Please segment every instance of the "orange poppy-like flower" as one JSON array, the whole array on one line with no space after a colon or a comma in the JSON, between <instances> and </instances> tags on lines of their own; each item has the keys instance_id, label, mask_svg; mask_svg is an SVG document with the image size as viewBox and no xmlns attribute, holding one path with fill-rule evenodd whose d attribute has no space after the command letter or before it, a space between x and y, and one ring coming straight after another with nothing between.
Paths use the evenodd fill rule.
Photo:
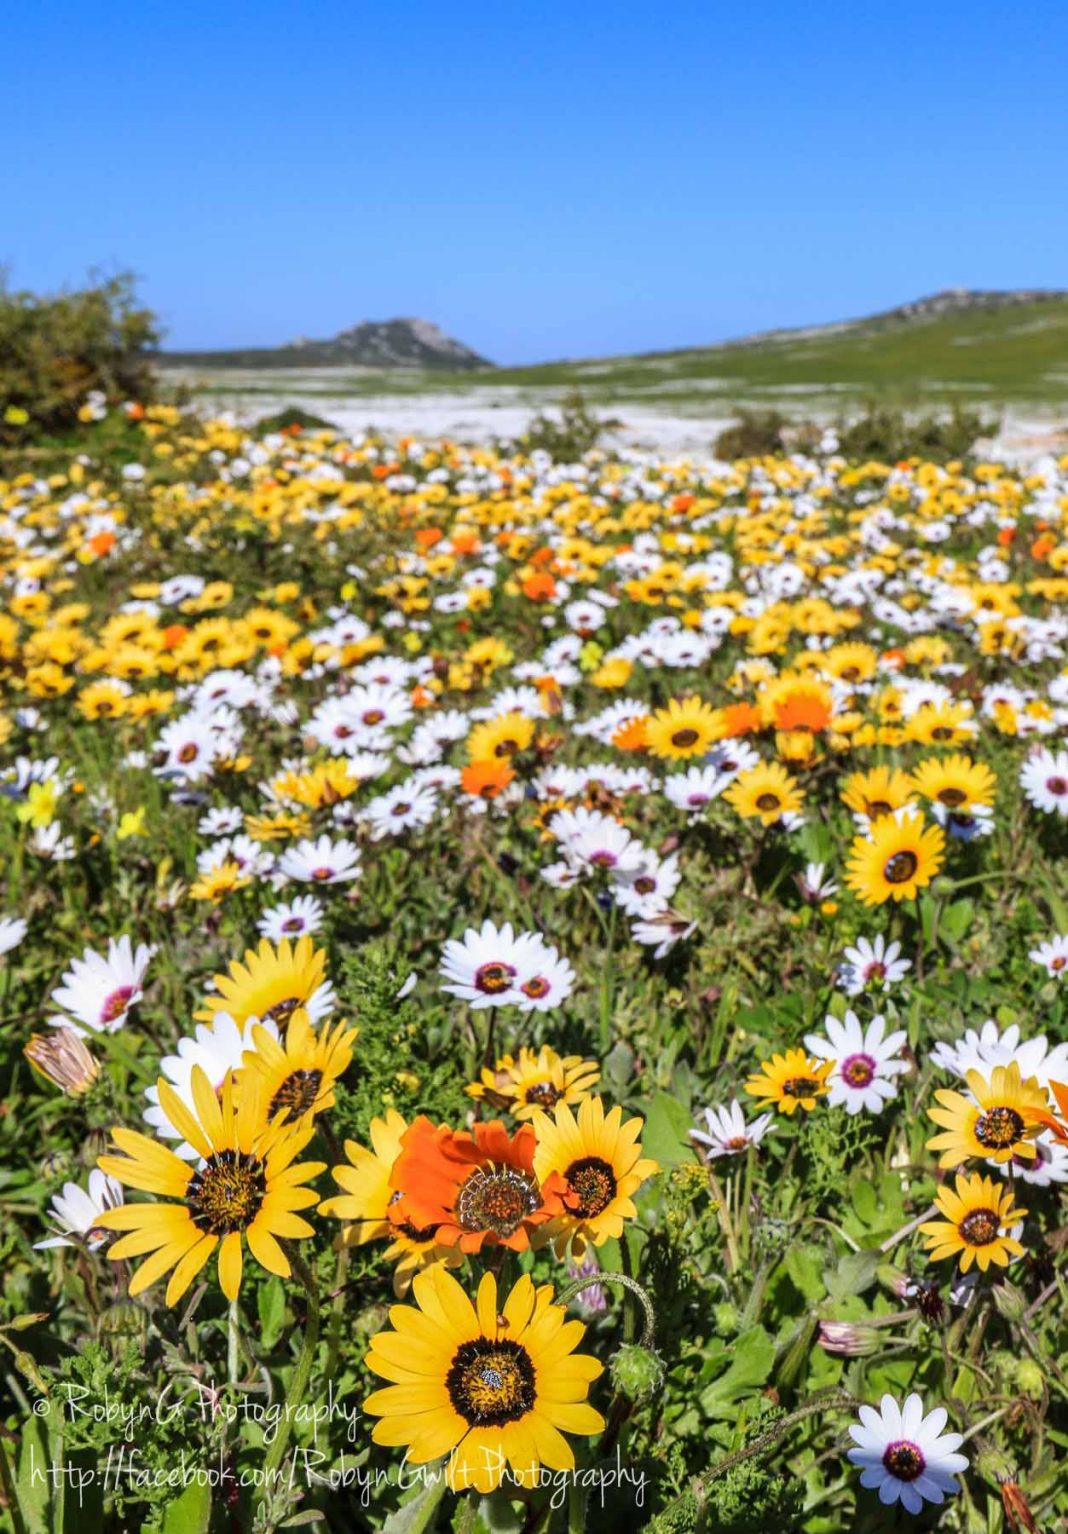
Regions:
<instances>
[{"instance_id":1,"label":"orange poppy-like flower","mask_svg":"<svg viewBox=\"0 0 1068 1534\"><path fill-rule=\"evenodd\" d=\"M557 591L556 583L552 575L542 572L527 578L523 583L521 588L524 596L529 600L539 602L552 600L555 596Z\"/></svg>"},{"instance_id":2,"label":"orange poppy-like flower","mask_svg":"<svg viewBox=\"0 0 1068 1534\"><path fill-rule=\"evenodd\" d=\"M1015 527L1004 527L998 530L996 537L997 544L1003 547L1007 547L1011 545L1015 539L1016 535L1016 531Z\"/></svg>"},{"instance_id":3,"label":"orange poppy-like flower","mask_svg":"<svg viewBox=\"0 0 1068 1534\"><path fill-rule=\"evenodd\" d=\"M414 541L424 551L432 547L442 539L443 534L440 528L431 526L418 529L414 535Z\"/></svg>"},{"instance_id":4,"label":"orange poppy-like flower","mask_svg":"<svg viewBox=\"0 0 1068 1534\"><path fill-rule=\"evenodd\" d=\"M627 721L616 730L611 738L612 744L618 749L625 751L640 751L646 749L648 743L646 729L648 718L645 714Z\"/></svg>"},{"instance_id":5,"label":"orange poppy-like flower","mask_svg":"<svg viewBox=\"0 0 1068 1534\"><path fill-rule=\"evenodd\" d=\"M472 762L461 771L461 786L464 792L470 795L486 799L494 799L515 779L515 773L505 760L487 760Z\"/></svg>"},{"instance_id":6,"label":"orange poppy-like flower","mask_svg":"<svg viewBox=\"0 0 1068 1534\"><path fill-rule=\"evenodd\" d=\"M554 1173L541 1185L532 1169L537 1139L532 1125L524 1125L511 1138L500 1120L474 1124L472 1133L435 1125L425 1116L419 1116L405 1132L389 1183L397 1191L388 1216L394 1224L433 1232L438 1243L467 1252L479 1252L484 1245L501 1245L520 1252L529 1248L532 1232L562 1212L563 1181Z\"/></svg>"},{"instance_id":7,"label":"orange poppy-like flower","mask_svg":"<svg viewBox=\"0 0 1068 1534\"><path fill-rule=\"evenodd\" d=\"M1036 539L1032 544L1030 550L1031 557L1038 561L1043 560L1050 554L1057 545L1056 539L1047 532Z\"/></svg>"},{"instance_id":8,"label":"orange poppy-like flower","mask_svg":"<svg viewBox=\"0 0 1068 1534\"><path fill-rule=\"evenodd\" d=\"M773 721L777 731L786 732L805 730L814 733L827 729L832 717L832 705L821 689L811 688L801 685L773 705Z\"/></svg>"},{"instance_id":9,"label":"orange poppy-like flower","mask_svg":"<svg viewBox=\"0 0 1068 1534\"><path fill-rule=\"evenodd\" d=\"M180 623L176 623L167 626L163 631L164 648L168 650L177 649L189 632L188 626Z\"/></svg>"},{"instance_id":10,"label":"orange poppy-like flower","mask_svg":"<svg viewBox=\"0 0 1068 1534\"><path fill-rule=\"evenodd\" d=\"M476 554L480 547L480 540L478 534L473 531L459 531L452 534L451 543L453 553L460 556Z\"/></svg>"},{"instance_id":11,"label":"orange poppy-like flower","mask_svg":"<svg viewBox=\"0 0 1068 1534\"><path fill-rule=\"evenodd\" d=\"M114 533L107 531L101 531L88 540L88 546L93 553L99 557L103 557L114 547L116 540Z\"/></svg>"},{"instance_id":12,"label":"orange poppy-like flower","mask_svg":"<svg viewBox=\"0 0 1068 1534\"><path fill-rule=\"evenodd\" d=\"M736 738L761 730L762 720L759 709L747 701L726 706L722 712L724 728L724 738Z\"/></svg>"}]
</instances>

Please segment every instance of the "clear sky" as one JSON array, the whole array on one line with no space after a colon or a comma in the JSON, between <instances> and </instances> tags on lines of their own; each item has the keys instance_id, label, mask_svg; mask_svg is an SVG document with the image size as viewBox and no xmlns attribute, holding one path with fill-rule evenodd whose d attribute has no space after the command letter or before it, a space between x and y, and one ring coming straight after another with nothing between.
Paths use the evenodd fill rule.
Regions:
<instances>
[{"instance_id":1,"label":"clear sky","mask_svg":"<svg viewBox=\"0 0 1068 1534\"><path fill-rule=\"evenodd\" d=\"M706 0L479 0L447 4L424 0L251 0L42 2L4 7L0 64L0 255L15 286L49 289L79 280L94 263L135 269L177 348L259 344L330 334L360 319L421 314L499 362L516 362L695 344L772 326L849 317L945 287L1068 286L1068 9L1061 0L765 0L759 6Z\"/></svg>"}]
</instances>

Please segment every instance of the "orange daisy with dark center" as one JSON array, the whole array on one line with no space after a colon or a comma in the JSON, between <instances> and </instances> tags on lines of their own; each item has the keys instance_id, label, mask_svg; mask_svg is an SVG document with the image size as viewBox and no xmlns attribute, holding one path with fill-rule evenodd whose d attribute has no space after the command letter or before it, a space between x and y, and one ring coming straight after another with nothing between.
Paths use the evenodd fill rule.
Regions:
<instances>
[{"instance_id":1,"label":"orange daisy with dark center","mask_svg":"<svg viewBox=\"0 0 1068 1534\"><path fill-rule=\"evenodd\" d=\"M253 1221L259 1210L266 1192L265 1168L256 1156L226 1149L214 1153L194 1175L188 1184L186 1199L193 1223L205 1233L220 1236L243 1230Z\"/></svg>"},{"instance_id":2,"label":"orange daisy with dark center","mask_svg":"<svg viewBox=\"0 0 1068 1534\"><path fill-rule=\"evenodd\" d=\"M422 1115L406 1131L389 1179L399 1195L388 1211L391 1224L400 1225L407 1222L420 1230L433 1229L439 1243L476 1253L485 1245L504 1245L518 1251L528 1249L532 1230L562 1210L560 1178L551 1177L541 1185L534 1171L535 1133L531 1125L524 1125L510 1138L501 1120L475 1124L471 1133L434 1125Z\"/></svg>"}]
</instances>

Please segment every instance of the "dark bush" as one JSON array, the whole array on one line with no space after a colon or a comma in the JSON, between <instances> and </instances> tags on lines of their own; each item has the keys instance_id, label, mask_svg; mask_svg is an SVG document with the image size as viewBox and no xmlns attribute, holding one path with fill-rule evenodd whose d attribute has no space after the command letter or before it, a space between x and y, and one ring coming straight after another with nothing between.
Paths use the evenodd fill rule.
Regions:
<instances>
[{"instance_id":1,"label":"dark bush","mask_svg":"<svg viewBox=\"0 0 1068 1534\"><path fill-rule=\"evenodd\" d=\"M713 450L717 457L727 462L742 458L753 458L777 454L786 450L784 435L790 427L789 419L777 410L759 410L743 409L738 418L715 439Z\"/></svg>"},{"instance_id":2,"label":"dark bush","mask_svg":"<svg viewBox=\"0 0 1068 1534\"><path fill-rule=\"evenodd\" d=\"M12 437L63 432L78 424L90 394L99 395L109 404L132 399L144 404L154 399L156 386L151 357L160 335L156 317L136 302L133 279L128 273L94 280L82 290L50 296L10 290L0 273L0 432Z\"/></svg>"},{"instance_id":3,"label":"dark bush","mask_svg":"<svg viewBox=\"0 0 1068 1534\"><path fill-rule=\"evenodd\" d=\"M280 411L260 418L251 429L254 435L261 436L297 429L313 431L320 430L336 430L335 426L330 422L297 406L289 406Z\"/></svg>"}]
</instances>

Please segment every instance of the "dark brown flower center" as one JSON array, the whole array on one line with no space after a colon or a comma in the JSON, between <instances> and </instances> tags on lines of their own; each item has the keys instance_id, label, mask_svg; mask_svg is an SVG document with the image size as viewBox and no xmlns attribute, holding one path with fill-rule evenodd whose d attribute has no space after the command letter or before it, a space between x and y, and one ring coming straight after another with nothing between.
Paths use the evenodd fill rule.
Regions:
<instances>
[{"instance_id":1,"label":"dark brown flower center","mask_svg":"<svg viewBox=\"0 0 1068 1534\"><path fill-rule=\"evenodd\" d=\"M936 741L948 741L953 739L955 733L953 727L943 725L934 727L931 732L931 738Z\"/></svg>"},{"instance_id":2,"label":"dark brown flower center","mask_svg":"<svg viewBox=\"0 0 1068 1534\"><path fill-rule=\"evenodd\" d=\"M685 750L691 748L699 739L698 731L688 727L675 731L671 738L672 743L676 748Z\"/></svg>"},{"instance_id":3,"label":"dark brown flower center","mask_svg":"<svg viewBox=\"0 0 1068 1534\"><path fill-rule=\"evenodd\" d=\"M533 1408L537 1395L535 1371L529 1354L523 1346L509 1339L494 1340L482 1337L461 1344L454 1355L445 1383L453 1407L471 1427L500 1427L526 1416Z\"/></svg>"},{"instance_id":4,"label":"dark brown flower center","mask_svg":"<svg viewBox=\"0 0 1068 1534\"><path fill-rule=\"evenodd\" d=\"M263 1163L255 1156L229 1149L215 1152L192 1177L186 1191L186 1200L193 1223L205 1233L222 1236L247 1228L256 1217L266 1193L266 1177Z\"/></svg>"},{"instance_id":5,"label":"dark brown flower center","mask_svg":"<svg viewBox=\"0 0 1068 1534\"><path fill-rule=\"evenodd\" d=\"M550 1081L535 1082L526 1088L524 1094L524 1102L544 1108L552 1107L564 1094Z\"/></svg>"},{"instance_id":6,"label":"dark brown flower center","mask_svg":"<svg viewBox=\"0 0 1068 1534\"><path fill-rule=\"evenodd\" d=\"M194 742L189 742L180 748L177 754L177 759L183 763L188 763L194 760L198 754L198 747Z\"/></svg>"},{"instance_id":7,"label":"dark brown flower center","mask_svg":"<svg viewBox=\"0 0 1068 1534\"><path fill-rule=\"evenodd\" d=\"M942 804L954 809L963 804L967 797L966 793L958 788L946 787L939 791L937 797Z\"/></svg>"},{"instance_id":8,"label":"dark brown flower center","mask_svg":"<svg viewBox=\"0 0 1068 1534\"><path fill-rule=\"evenodd\" d=\"M466 1231L489 1231L503 1239L512 1236L525 1219L536 1211L542 1203L539 1187L532 1174L510 1165L490 1164L474 1168L460 1187L456 1205L457 1219Z\"/></svg>"},{"instance_id":9,"label":"dark brown flower center","mask_svg":"<svg viewBox=\"0 0 1068 1534\"><path fill-rule=\"evenodd\" d=\"M530 999L540 999L548 995L551 988L549 983L544 977L536 976L523 983L520 989Z\"/></svg>"},{"instance_id":10,"label":"dark brown flower center","mask_svg":"<svg viewBox=\"0 0 1068 1534\"><path fill-rule=\"evenodd\" d=\"M819 1089L820 1083L815 1077L800 1076L786 1079L782 1084L782 1095L800 1099L810 1097Z\"/></svg>"},{"instance_id":11,"label":"dark brown flower center","mask_svg":"<svg viewBox=\"0 0 1068 1534\"><path fill-rule=\"evenodd\" d=\"M986 1208L977 1208L966 1214L957 1227L961 1239L969 1246L985 1246L997 1240L1000 1227L999 1217L996 1211Z\"/></svg>"},{"instance_id":12,"label":"dark brown flower center","mask_svg":"<svg viewBox=\"0 0 1068 1534\"><path fill-rule=\"evenodd\" d=\"M288 1112L290 1122L294 1122L314 1106L318 1098L322 1080L322 1071L315 1069L300 1069L287 1076L272 1098L268 1110L268 1118L273 1118L284 1111Z\"/></svg>"},{"instance_id":13,"label":"dark brown flower center","mask_svg":"<svg viewBox=\"0 0 1068 1534\"><path fill-rule=\"evenodd\" d=\"M756 808L763 813L770 813L779 808L781 802L779 796L772 792L767 792L759 796L756 800Z\"/></svg>"},{"instance_id":14,"label":"dark brown flower center","mask_svg":"<svg viewBox=\"0 0 1068 1534\"><path fill-rule=\"evenodd\" d=\"M998 1106L981 1112L975 1123L974 1129L975 1137L984 1148L996 1150L1006 1148L1022 1138L1025 1127L1024 1120L1014 1109L1004 1106Z\"/></svg>"},{"instance_id":15,"label":"dark brown flower center","mask_svg":"<svg viewBox=\"0 0 1068 1534\"><path fill-rule=\"evenodd\" d=\"M586 1157L570 1164L565 1173L570 1195L566 1200L570 1210L580 1219L592 1219L604 1211L616 1196L617 1182L611 1166L600 1157Z\"/></svg>"},{"instance_id":16,"label":"dark brown flower center","mask_svg":"<svg viewBox=\"0 0 1068 1534\"><path fill-rule=\"evenodd\" d=\"M910 850L903 850L894 854L887 860L883 871L885 880L891 884L900 884L908 882L916 873L919 863L917 855Z\"/></svg>"},{"instance_id":17,"label":"dark brown flower center","mask_svg":"<svg viewBox=\"0 0 1068 1534\"><path fill-rule=\"evenodd\" d=\"M262 1021L271 1021L283 1026L287 1023L292 1015L303 1003L299 997L288 997L278 1002L266 1010L262 1016Z\"/></svg>"},{"instance_id":18,"label":"dark brown flower center","mask_svg":"<svg viewBox=\"0 0 1068 1534\"><path fill-rule=\"evenodd\" d=\"M917 1479L926 1469L926 1461L922 1452L917 1445L909 1441L902 1440L890 1443L884 1452L883 1459L884 1468L899 1481L911 1482Z\"/></svg>"}]
</instances>

